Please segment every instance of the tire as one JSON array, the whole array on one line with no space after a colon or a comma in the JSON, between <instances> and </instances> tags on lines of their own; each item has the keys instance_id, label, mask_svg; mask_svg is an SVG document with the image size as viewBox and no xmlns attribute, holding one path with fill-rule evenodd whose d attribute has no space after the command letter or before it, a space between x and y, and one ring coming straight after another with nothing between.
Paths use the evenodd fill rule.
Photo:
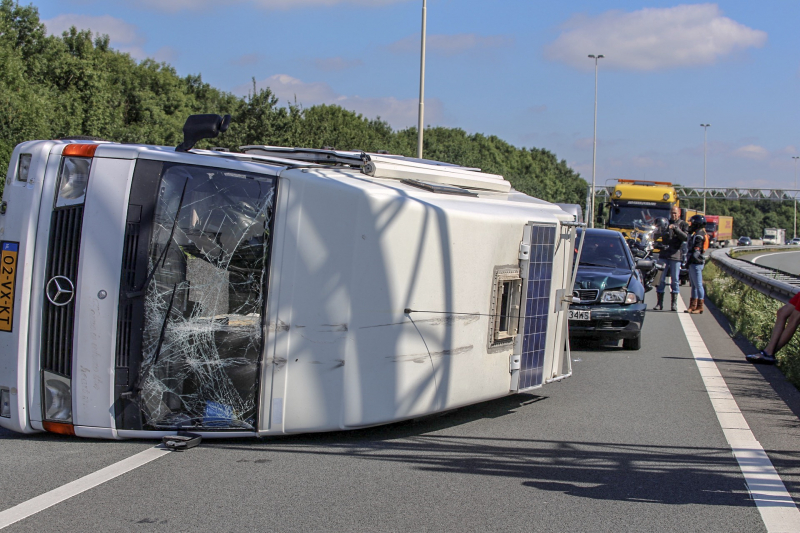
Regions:
<instances>
[{"instance_id":1,"label":"tire","mask_svg":"<svg viewBox=\"0 0 800 533\"><path fill-rule=\"evenodd\" d=\"M628 350L639 350L641 347L641 334L633 338L629 339L623 339L623 349Z\"/></svg>"}]
</instances>

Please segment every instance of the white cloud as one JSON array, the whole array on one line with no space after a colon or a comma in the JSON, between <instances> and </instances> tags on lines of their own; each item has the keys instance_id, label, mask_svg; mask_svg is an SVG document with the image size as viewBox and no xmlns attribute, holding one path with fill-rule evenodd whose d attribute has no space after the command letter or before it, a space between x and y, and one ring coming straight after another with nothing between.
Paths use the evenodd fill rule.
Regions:
<instances>
[{"instance_id":1,"label":"white cloud","mask_svg":"<svg viewBox=\"0 0 800 533\"><path fill-rule=\"evenodd\" d=\"M500 35L484 36L471 33L449 35L435 34L426 36L426 51L438 53L446 56L450 56L470 50L479 49L495 48L512 45L514 41L512 37ZM388 49L393 52L402 53L410 52L419 53L420 47L420 34L418 33L399 40L389 45Z\"/></svg>"},{"instance_id":2,"label":"white cloud","mask_svg":"<svg viewBox=\"0 0 800 533\"><path fill-rule=\"evenodd\" d=\"M45 25L49 34L54 35L60 35L74 26L80 30L90 30L95 33L108 35L113 43L125 45L138 45L143 44L144 40L140 35L136 26L108 15L94 16L71 14L63 14L53 18L42 21Z\"/></svg>"},{"instance_id":3,"label":"white cloud","mask_svg":"<svg viewBox=\"0 0 800 533\"><path fill-rule=\"evenodd\" d=\"M410 1L411 0L140 0L141 5L158 11L177 12L186 10L197 11L206 11L210 9L228 7L245 4L268 10L289 10L298 8L319 7L330 7L342 4L364 7L380 7L392 4Z\"/></svg>"},{"instance_id":4,"label":"white cloud","mask_svg":"<svg viewBox=\"0 0 800 533\"><path fill-rule=\"evenodd\" d=\"M738 148L732 152L733 156L749 159L762 160L768 158L770 155L769 151L765 148L758 145L750 144Z\"/></svg>"},{"instance_id":5,"label":"white cloud","mask_svg":"<svg viewBox=\"0 0 800 533\"><path fill-rule=\"evenodd\" d=\"M134 59L141 60L149 57L160 62L172 62L177 56L176 50L167 46L161 48L154 53L147 53L143 47L147 40L140 32L138 27L122 20L108 15L96 16L69 14L63 14L53 18L43 21L50 35L60 35L74 26L79 30L89 30L96 35L108 34L112 46L121 52L130 54Z\"/></svg>"},{"instance_id":6,"label":"white cloud","mask_svg":"<svg viewBox=\"0 0 800 533\"><path fill-rule=\"evenodd\" d=\"M341 57L333 57L331 58L319 58L314 60L315 66L320 70L328 72L345 70L363 65L363 61L357 59L353 60L348 60Z\"/></svg>"},{"instance_id":7,"label":"white cloud","mask_svg":"<svg viewBox=\"0 0 800 533\"><path fill-rule=\"evenodd\" d=\"M394 128L404 128L417 124L418 99L398 99L394 97L370 98L358 96L347 96L336 93L328 84L321 82L313 82L307 83L285 74L278 74L256 82L257 89L269 87L281 101L297 102L307 107L318 104L338 105L361 114L368 118L373 119L379 116ZM425 104L426 124L439 123L443 115L442 102L434 98L427 98ZM252 90L252 85L244 85L233 89L236 94L246 94Z\"/></svg>"},{"instance_id":8,"label":"white cloud","mask_svg":"<svg viewBox=\"0 0 800 533\"><path fill-rule=\"evenodd\" d=\"M716 4L678 5L671 8L647 8L633 12L610 11L596 17L578 16L567 22L558 38L545 48L545 56L549 59L566 63L585 70L593 68L593 62L587 58L587 54L604 54L601 65L621 69L647 71L681 67L713 64L719 59L736 51L763 46L768 38L766 32L750 28L724 16Z\"/></svg>"}]
</instances>

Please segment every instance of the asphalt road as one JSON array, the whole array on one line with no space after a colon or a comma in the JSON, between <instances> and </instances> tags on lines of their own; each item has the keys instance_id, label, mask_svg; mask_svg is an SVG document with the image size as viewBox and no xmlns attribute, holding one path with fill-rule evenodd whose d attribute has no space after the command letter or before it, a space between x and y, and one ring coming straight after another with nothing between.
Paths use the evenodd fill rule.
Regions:
<instances>
[{"instance_id":1,"label":"asphalt road","mask_svg":"<svg viewBox=\"0 0 800 533\"><path fill-rule=\"evenodd\" d=\"M5 531L310 531L653 531L766 531L720 426L675 312L647 312L642 350L633 353L610 345L585 345L572 352L574 376L530 394L521 394L423 419L365 430L275 439L208 441L185 453L172 453L8 527ZM762 443L796 503L800 501L800 394L774 367L755 367L743 361L743 354L753 348L730 339L723 319L712 311L692 317L757 439ZM152 442L94 441L45 435L23 436L0 431L0 511L153 446Z\"/></svg>"},{"instance_id":2,"label":"asphalt road","mask_svg":"<svg viewBox=\"0 0 800 533\"><path fill-rule=\"evenodd\" d=\"M796 275L800 275L800 248L796 251L780 252L764 252L742 255L739 258L748 260L757 264L779 269Z\"/></svg>"}]
</instances>

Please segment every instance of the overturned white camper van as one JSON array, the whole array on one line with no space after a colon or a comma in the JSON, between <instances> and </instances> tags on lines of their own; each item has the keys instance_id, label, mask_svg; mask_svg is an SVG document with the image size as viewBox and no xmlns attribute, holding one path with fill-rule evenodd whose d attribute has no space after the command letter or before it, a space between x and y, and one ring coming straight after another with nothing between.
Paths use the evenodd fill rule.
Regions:
<instances>
[{"instance_id":1,"label":"overturned white camper van","mask_svg":"<svg viewBox=\"0 0 800 533\"><path fill-rule=\"evenodd\" d=\"M388 155L250 146L237 153L83 141L31 141L15 147L7 176L0 218L0 366L1 426L20 432L48 431L101 438L158 437L186 429L208 436L249 436L350 429L417 417L538 387L570 374L565 316L571 293L575 218L552 204L513 191L503 177L441 163Z\"/></svg>"}]
</instances>

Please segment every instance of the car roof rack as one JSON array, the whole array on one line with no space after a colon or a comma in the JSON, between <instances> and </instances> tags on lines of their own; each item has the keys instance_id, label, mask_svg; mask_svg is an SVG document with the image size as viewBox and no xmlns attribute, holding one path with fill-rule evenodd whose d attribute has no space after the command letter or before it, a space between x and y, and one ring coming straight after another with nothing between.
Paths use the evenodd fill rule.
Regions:
<instances>
[{"instance_id":1,"label":"car roof rack","mask_svg":"<svg viewBox=\"0 0 800 533\"><path fill-rule=\"evenodd\" d=\"M501 176L482 172L477 168L465 167L436 161L393 155L324 149L294 148L259 145L240 146L243 153L250 155L258 155L263 157L287 159L328 166L335 165L345 165L359 169L362 173L372 177L402 180L418 180L463 188L502 192L510 192L511 184Z\"/></svg>"},{"instance_id":2,"label":"car roof rack","mask_svg":"<svg viewBox=\"0 0 800 533\"><path fill-rule=\"evenodd\" d=\"M192 149L192 153L242 161L257 163L262 163L291 168L313 168L318 167L323 168L325 165L282 157L268 156L256 154L248 154L236 152L223 152L216 150L196 149Z\"/></svg>"}]
</instances>

